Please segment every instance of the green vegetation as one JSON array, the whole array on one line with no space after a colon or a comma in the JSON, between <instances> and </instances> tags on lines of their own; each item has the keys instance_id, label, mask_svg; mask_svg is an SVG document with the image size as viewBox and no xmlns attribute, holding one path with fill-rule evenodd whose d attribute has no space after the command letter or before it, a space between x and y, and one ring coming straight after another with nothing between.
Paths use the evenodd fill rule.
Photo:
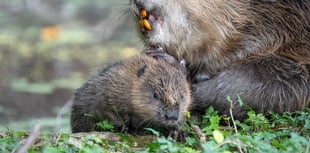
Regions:
<instances>
[{"instance_id":1,"label":"green vegetation","mask_svg":"<svg viewBox=\"0 0 310 153\"><path fill-rule=\"evenodd\" d=\"M43 119L45 112L59 112L60 104L53 108L59 100L60 93L64 94L64 90L55 93L56 89L67 89L72 91L80 86L88 75L90 70L112 60L133 55L139 52L142 45L133 28L133 23L128 20L128 1L116 0L112 1L106 0L92 0L91 2L83 0L51 0L41 1L9 0L0 2L1 7L0 14L0 92L1 103L0 110L0 153L16 152L25 147L29 153L69 153L76 152L80 153L125 152L138 152L142 153L153 152L166 153L164 152L191 153L201 152L210 153L254 152L287 153L310 153L310 110L279 114L271 113L267 116L250 111L246 120L242 122L235 120L231 117L221 117L213 108L209 108L201 120L196 120L194 116L187 112L186 116L190 118L183 128L183 138L179 143L170 137L163 137L162 132L148 128L144 129L151 136L135 136L119 133L106 132L102 133L70 134L68 111L62 112L61 117ZM103 121L95 125L106 131L113 131L113 126L107 121ZM33 114L28 114L42 110L37 116L43 115L40 119L29 119ZM34 127L38 120L41 128L29 133L25 131ZM236 105L228 96L227 100L233 105ZM236 103L242 105L240 96ZM68 100L72 95L69 93L66 95ZM12 121L18 118L22 121ZM224 127L222 123L227 123ZM22 111L27 109L31 111Z\"/></svg>"},{"instance_id":2,"label":"green vegetation","mask_svg":"<svg viewBox=\"0 0 310 153\"><path fill-rule=\"evenodd\" d=\"M112 60L124 57L128 57L138 53L138 49L125 43L113 41L106 45L87 43L68 44L68 43L61 40L53 42L30 42L26 40L20 40L13 36L7 36L11 38L7 38L5 34L0 34L0 61L2 64L0 65L1 77L0 84L10 86L14 89L12 90L23 91L35 92L38 91L48 91L58 87L62 87L72 89L79 87L88 75L90 70L97 68ZM79 38L84 36L75 36Z\"/></svg>"},{"instance_id":3,"label":"green vegetation","mask_svg":"<svg viewBox=\"0 0 310 153\"><path fill-rule=\"evenodd\" d=\"M142 46L134 30L134 22L128 22L128 17L130 13L125 11L128 7L127 2L120 0L109 1L107 0L94 0L91 2L80 0L69 0L63 1L55 0L30 2L22 0L15 0L11 1L1 1L0 5L7 8L0 10L0 32L0 86L10 87L18 92L45 93L51 93L54 89L64 85L60 88L76 89L88 75L89 70L112 60L133 55L139 52L138 48Z\"/></svg>"},{"instance_id":4,"label":"green vegetation","mask_svg":"<svg viewBox=\"0 0 310 153\"><path fill-rule=\"evenodd\" d=\"M159 132L152 129L145 129L154 135L152 139L145 140L131 135L121 134L117 134L103 137L89 134L82 135L75 141L73 141L74 135L64 134L54 134L51 132L41 132L41 134L34 142L28 151L31 152L82 152L109 152L113 151L126 152L140 152L144 153L151 152L162 152L193 153L204 152L208 153L219 152L223 153L242 152L254 152L287 153L291 152L298 153L305 153L310 151L310 108L304 111L300 111L288 113L288 112L281 115L272 113L267 117L261 114L257 114L252 111L248 111L248 118L243 122L236 121L231 126L227 118L222 118L211 106L206 112L201 122L190 119L184 127L185 137L180 143L169 137L162 137ZM0 152L9 152L20 149L23 145L28 135L26 132L8 131L0 134ZM108 121L104 121L97 124L97 126L101 127L108 131L114 128ZM219 125L223 121L229 123L227 126ZM193 128L197 123L201 123L198 129ZM233 126L235 123L236 127Z\"/></svg>"},{"instance_id":5,"label":"green vegetation","mask_svg":"<svg viewBox=\"0 0 310 153\"><path fill-rule=\"evenodd\" d=\"M106 120L102 121L98 123L96 123L96 127L97 126L101 129L105 131L113 131L114 126L111 124L109 120Z\"/></svg>"}]
</instances>

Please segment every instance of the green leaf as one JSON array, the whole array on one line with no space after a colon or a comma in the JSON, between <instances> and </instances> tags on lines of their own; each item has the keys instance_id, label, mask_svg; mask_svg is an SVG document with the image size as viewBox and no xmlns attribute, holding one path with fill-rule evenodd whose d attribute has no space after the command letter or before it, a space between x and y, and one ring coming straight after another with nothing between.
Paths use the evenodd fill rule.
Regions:
<instances>
[{"instance_id":1,"label":"green leaf","mask_svg":"<svg viewBox=\"0 0 310 153\"><path fill-rule=\"evenodd\" d=\"M219 130L215 130L214 132L213 130L213 137L217 144L222 143L224 140L224 136Z\"/></svg>"},{"instance_id":2,"label":"green leaf","mask_svg":"<svg viewBox=\"0 0 310 153\"><path fill-rule=\"evenodd\" d=\"M243 106L243 101L239 95L237 97L238 99L237 100L240 106Z\"/></svg>"},{"instance_id":3,"label":"green leaf","mask_svg":"<svg viewBox=\"0 0 310 153\"><path fill-rule=\"evenodd\" d=\"M233 103L233 101L231 97L232 96L227 96L226 100L231 103Z\"/></svg>"},{"instance_id":4,"label":"green leaf","mask_svg":"<svg viewBox=\"0 0 310 153\"><path fill-rule=\"evenodd\" d=\"M185 116L188 118L192 117L191 116L190 112L188 111L186 111Z\"/></svg>"},{"instance_id":5,"label":"green leaf","mask_svg":"<svg viewBox=\"0 0 310 153\"><path fill-rule=\"evenodd\" d=\"M160 134L159 131L157 131L151 128L144 128L144 130L149 131L153 134L157 136L161 135Z\"/></svg>"},{"instance_id":6,"label":"green leaf","mask_svg":"<svg viewBox=\"0 0 310 153\"><path fill-rule=\"evenodd\" d=\"M185 139L186 143L187 144L192 147L196 145L197 144L197 140L194 138L190 137L186 137Z\"/></svg>"},{"instance_id":7,"label":"green leaf","mask_svg":"<svg viewBox=\"0 0 310 153\"><path fill-rule=\"evenodd\" d=\"M282 150L285 150L286 148L286 147L279 143L277 140L274 139L271 141L272 145L273 145L278 148Z\"/></svg>"},{"instance_id":8,"label":"green leaf","mask_svg":"<svg viewBox=\"0 0 310 153\"><path fill-rule=\"evenodd\" d=\"M96 126L100 127L103 131L113 131L114 127L112 123L108 120L106 120L96 123Z\"/></svg>"}]
</instances>

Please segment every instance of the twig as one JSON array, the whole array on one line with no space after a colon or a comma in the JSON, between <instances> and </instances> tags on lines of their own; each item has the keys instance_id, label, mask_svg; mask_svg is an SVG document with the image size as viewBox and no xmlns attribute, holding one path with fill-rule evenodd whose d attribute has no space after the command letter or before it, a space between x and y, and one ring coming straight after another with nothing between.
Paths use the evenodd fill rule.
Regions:
<instances>
[{"instance_id":1,"label":"twig","mask_svg":"<svg viewBox=\"0 0 310 153\"><path fill-rule=\"evenodd\" d=\"M200 146L202 147L202 146L206 141L206 136L205 135L202 131L197 125L193 125L192 127L197 134L198 134Z\"/></svg>"},{"instance_id":2,"label":"twig","mask_svg":"<svg viewBox=\"0 0 310 153\"><path fill-rule=\"evenodd\" d=\"M39 124L36 124L31 133L28 137L26 142L22 148L17 152L20 153L26 153L31 146L35 141L39 135L40 131L40 127L41 128Z\"/></svg>"},{"instance_id":3,"label":"twig","mask_svg":"<svg viewBox=\"0 0 310 153\"><path fill-rule=\"evenodd\" d=\"M73 100L71 99L69 100L68 100L64 106L57 112L56 121L54 131L55 134L58 132L61 126L61 124L64 114L66 114L71 107L73 103Z\"/></svg>"},{"instance_id":4,"label":"twig","mask_svg":"<svg viewBox=\"0 0 310 153\"><path fill-rule=\"evenodd\" d=\"M241 145L246 146L238 139L227 139L225 140L221 143L213 148L213 150L215 150L226 144L233 144L239 147L239 146L243 146ZM262 152L259 148L255 147L257 148L254 147L254 149L258 152Z\"/></svg>"},{"instance_id":5,"label":"twig","mask_svg":"<svg viewBox=\"0 0 310 153\"><path fill-rule=\"evenodd\" d=\"M231 119L233 123L234 128L236 135L238 132L237 127L234 119L233 112L233 102L231 102L230 105L230 109L229 110Z\"/></svg>"},{"instance_id":6,"label":"twig","mask_svg":"<svg viewBox=\"0 0 310 153\"><path fill-rule=\"evenodd\" d=\"M121 133L122 131L122 134L125 130L125 123L123 119L118 112L115 106L113 106L113 109L120 121L122 125Z\"/></svg>"},{"instance_id":7,"label":"twig","mask_svg":"<svg viewBox=\"0 0 310 153\"><path fill-rule=\"evenodd\" d=\"M234 128L236 135L238 132L237 127L233 116L233 112L234 102L230 102L230 109L229 110L231 119L233 123ZM240 153L243 153L242 149L238 144L237 146Z\"/></svg>"}]
</instances>

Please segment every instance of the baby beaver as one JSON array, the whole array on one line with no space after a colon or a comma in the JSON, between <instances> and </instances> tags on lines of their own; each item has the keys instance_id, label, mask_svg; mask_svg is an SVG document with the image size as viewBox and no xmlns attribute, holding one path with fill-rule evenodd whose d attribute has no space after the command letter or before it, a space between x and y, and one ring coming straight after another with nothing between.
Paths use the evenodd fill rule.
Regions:
<instances>
[{"instance_id":1,"label":"baby beaver","mask_svg":"<svg viewBox=\"0 0 310 153\"><path fill-rule=\"evenodd\" d=\"M156 59L145 54L142 54L118 61L108 65L90 77L86 83L75 92L72 109L71 120L72 133L80 132L103 131L95 124L101 121L108 120L112 123L116 132L123 132L134 133L141 132L144 128L163 129L175 130L179 129L182 124L185 120L185 113L187 112L190 102L190 92L186 77L181 69L161 58Z\"/></svg>"}]
</instances>

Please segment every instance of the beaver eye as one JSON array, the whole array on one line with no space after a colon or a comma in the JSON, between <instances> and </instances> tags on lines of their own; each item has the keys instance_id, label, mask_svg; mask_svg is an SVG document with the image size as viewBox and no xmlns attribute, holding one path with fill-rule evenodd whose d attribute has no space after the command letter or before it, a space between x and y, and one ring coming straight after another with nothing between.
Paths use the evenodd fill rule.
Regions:
<instances>
[{"instance_id":1,"label":"beaver eye","mask_svg":"<svg viewBox=\"0 0 310 153\"><path fill-rule=\"evenodd\" d=\"M160 99L160 95L159 94L155 92L153 95L153 98L156 99Z\"/></svg>"}]
</instances>

